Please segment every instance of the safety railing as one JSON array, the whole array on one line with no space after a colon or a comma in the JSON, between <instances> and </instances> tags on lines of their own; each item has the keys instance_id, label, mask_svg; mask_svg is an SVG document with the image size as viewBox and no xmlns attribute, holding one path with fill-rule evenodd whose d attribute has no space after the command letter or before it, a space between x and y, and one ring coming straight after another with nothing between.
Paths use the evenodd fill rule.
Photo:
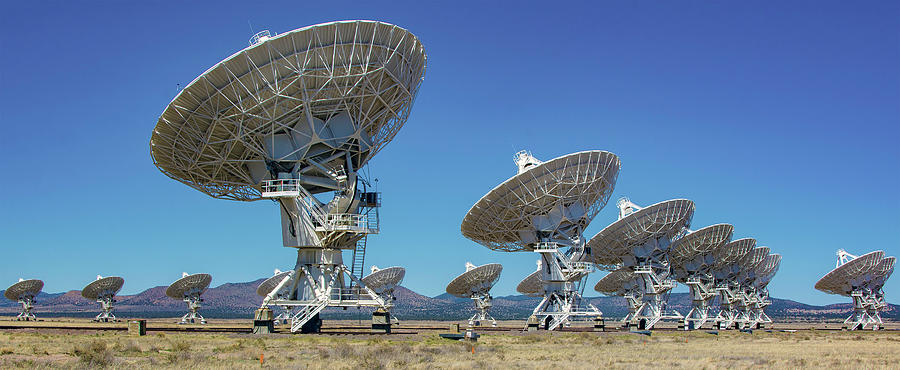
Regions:
<instances>
[{"instance_id":1,"label":"safety railing","mask_svg":"<svg viewBox=\"0 0 900 370\"><path fill-rule=\"evenodd\" d=\"M276 179L274 180L266 180L262 181L261 186L262 197L266 198L289 197L299 197L301 192L301 186L298 179Z\"/></svg>"},{"instance_id":2,"label":"safety railing","mask_svg":"<svg viewBox=\"0 0 900 370\"><path fill-rule=\"evenodd\" d=\"M558 249L558 244L554 242L540 242L535 245L533 251L536 252L541 253L556 252Z\"/></svg>"}]
</instances>

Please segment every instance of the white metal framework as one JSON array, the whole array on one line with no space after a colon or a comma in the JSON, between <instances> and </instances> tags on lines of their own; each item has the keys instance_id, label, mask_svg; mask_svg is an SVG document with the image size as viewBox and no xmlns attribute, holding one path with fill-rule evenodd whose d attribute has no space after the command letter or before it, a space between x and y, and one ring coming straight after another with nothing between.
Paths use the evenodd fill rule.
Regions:
<instances>
[{"instance_id":1,"label":"white metal framework","mask_svg":"<svg viewBox=\"0 0 900 370\"><path fill-rule=\"evenodd\" d=\"M448 294L463 298L469 298L473 300L475 305L475 312L468 322L469 326L479 326L485 321L490 320L492 326L496 327L498 322L488 313L492 305L492 298L489 292L499 279L503 267L499 264L488 264L477 267L467 261L466 266L466 272L458 276L447 285L446 290Z\"/></svg>"},{"instance_id":2,"label":"white metal framework","mask_svg":"<svg viewBox=\"0 0 900 370\"><path fill-rule=\"evenodd\" d=\"M42 280L33 279L27 280L19 279L19 281L5 290L4 295L9 300L18 302L21 306L22 310L16 317L16 321L36 321L36 318L32 311L35 301L35 296L39 294L42 289L44 284Z\"/></svg>"},{"instance_id":3,"label":"white metal framework","mask_svg":"<svg viewBox=\"0 0 900 370\"><path fill-rule=\"evenodd\" d=\"M848 253L842 249L837 251L837 267L824 276L815 284L815 288L823 292L851 297L853 301L853 312L843 323L849 330L865 329L870 326L874 330L881 328L883 324L879 312L885 305L883 299L884 295L882 289L884 283L893 271L894 257L884 258L884 251L874 251L858 257Z\"/></svg>"},{"instance_id":4,"label":"white metal framework","mask_svg":"<svg viewBox=\"0 0 900 370\"><path fill-rule=\"evenodd\" d=\"M594 287L595 291L610 296L620 296L625 299L628 307L628 314L621 320L627 323L631 322L637 314L641 306L641 292L633 271L627 268L621 268L611 272L599 280Z\"/></svg>"},{"instance_id":5,"label":"white metal framework","mask_svg":"<svg viewBox=\"0 0 900 370\"><path fill-rule=\"evenodd\" d=\"M124 286L124 279L120 277L103 277L98 275L96 280L90 283L82 290L81 295L85 298L93 300L100 304L101 311L94 319L94 321L116 321L116 317L113 313L116 293Z\"/></svg>"},{"instance_id":6,"label":"white metal framework","mask_svg":"<svg viewBox=\"0 0 900 370\"><path fill-rule=\"evenodd\" d=\"M712 267L712 272L715 289L718 295L719 301L719 309L715 318L716 325L720 328L730 328L735 322L738 317L738 312L736 308L736 303L738 298L735 285L734 286L733 281L741 271L739 262L756 247L756 240L751 238L742 238L731 242L724 245L714 251L714 255L715 261Z\"/></svg>"},{"instance_id":7,"label":"white metal framework","mask_svg":"<svg viewBox=\"0 0 900 370\"><path fill-rule=\"evenodd\" d=\"M675 285L675 281L671 276L669 262L667 257L672 241L683 235L689 226L695 210L694 202L686 199L678 199L666 201L642 208L631 202L626 198L621 198L617 204L620 210L619 219L596 234L587 244L592 251L593 262L610 270L626 267L634 273L635 283L639 286L641 305L631 320L640 329L650 329L661 319L683 319L683 315L673 310L666 310L667 295Z\"/></svg>"},{"instance_id":8,"label":"white metal framework","mask_svg":"<svg viewBox=\"0 0 900 370\"><path fill-rule=\"evenodd\" d=\"M393 303L396 298L393 294L396 287L400 286L405 276L405 268L397 266L381 269L373 265L371 268L371 274L361 279L362 284L376 293L386 304L381 308L389 313L394 305ZM390 314L391 322L395 324L399 324L399 320L394 316Z\"/></svg>"},{"instance_id":9,"label":"white metal framework","mask_svg":"<svg viewBox=\"0 0 900 370\"><path fill-rule=\"evenodd\" d=\"M543 299L532 313L545 329L552 330L569 323L570 319L598 316L602 313L581 298L584 288L584 277L592 271L589 252L585 247L583 230L607 202L613 190L620 165L618 157L611 153L602 151L587 151L570 154L543 163L524 151L520 151L514 158L519 170L517 174L496 187L478 201L469 211L462 222L461 231L464 236L491 249L503 251L530 251L540 254L539 281L542 286Z\"/></svg>"},{"instance_id":10,"label":"white metal framework","mask_svg":"<svg viewBox=\"0 0 900 370\"><path fill-rule=\"evenodd\" d=\"M206 321L199 312L202 305L203 300L201 296L208 288L212 279L211 275L207 274L189 274L185 272L182 274L182 278L172 283L166 290L166 295L173 299L184 301L188 307L188 312L182 316L179 324L197 323L206 324Z\"/></svg>"},{"instance_id":11,"label":"white metal framework","mask_svg":"<svg viewBox=\"0 0 900 370\"><path fill-rule=\"evenodd\" d=\"M283 245L299 249L295 268L265 296L263 307L272 304L292 309L292 331L316 331L321 324L319 313L326 307L349 307L368 306L385 308L390 304L361 282L367 236L379 232L378 210L380 203L379 193L366 191L372 185L357 173L394 136L407 120L425 72L426 58L423 46L413 34L397 26L377 21L342 21L315 25L276 35L261 32L250 40L251 45L216 65L188 85L163 112L151 137L151 154L157 167L165 174L213 197L246 201L266 198L276 201L281 211ZM350 268L344 265L342 251L354 251Z\"/></svg>"},{"instance_id":12,"label":"white metal framework","mask_svg":"<svg viewBox=\"0 0 900 370\"><path fill-rule=\"evenodd\" d=\"M754 282L757 278L761 277L758 271L767 269L774 265L777 259L774 255L770 255L770 249L767 247L756 247L744 256L738 263L739 272L732 282L736 305L735 322L738 328L743 328L748 329L758 324L764 324L755 316L756 310L753 308L758 305L756 293L754 286ZM771 266L766 266L767 262Z\"/></svg>"},{"instance_id":13,"label":"white metal framework","mask_svg":"<svg viewBox=\"0 0 900 370\"><path fill-rule=\"evenodd\" d=\"M734 226L727 224L716 224L691 232L673 243L669 253L669 260L673 277L678 281L688 286L692 302L691 310L685 315L683 325L686 330L700 329L709 319L709 303L716 295L710 270L715 261L714 251L729 242L733 234Z\"/></svg>"}]
</instances>

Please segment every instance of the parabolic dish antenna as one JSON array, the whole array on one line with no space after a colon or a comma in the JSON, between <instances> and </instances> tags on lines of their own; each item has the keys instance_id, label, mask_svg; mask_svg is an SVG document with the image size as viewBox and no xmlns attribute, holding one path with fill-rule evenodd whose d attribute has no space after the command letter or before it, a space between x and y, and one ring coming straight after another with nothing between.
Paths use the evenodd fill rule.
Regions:
<instances>
[{"instance_id":1,"label":"parabolic dish antenna","mask_svg":"<svg viewBox=\"0 0 900 370\"><path fill-rule=\"evenodd\" d=\"M453 279L448 285L446 289L447 293L462 298L472 298L475 304L476 312L469 320L469 325L480 326L482 321L489 320L492 322L492 326L497 326L496 321L493 317L489 315L489 311L492 306L492 298L489 292L499 279L502 267L499 263L487 264L477 267L467 261L466 266L467 271Z\"/></svg>"},{"instance_id":2,"label":"parabolic dish antenna","mask_svg":"<svg viewBox=\"0 0 900 370\"><path fill-rule=\"evenodd\" d=\"M679 281L683 282L699 273L704 273L710 269L715 260L713 252L730 241L732 236L734 227L729 224L716 224L692 232L676 240L670 248L669 259L674 277Z\"/></svg>"},{"instance_id":3,"label":"parabolic dish antenna","mask_svg":"<svg viewBox=\"0 0 900 370\"><path fill-rule=\"evenodd\" d=\"M124 286L124 278L114 276L110 277L103 277L98 275L96 280L84 287L81 294L84 298L94 300L100 304L101 312L95 317L94 321L104 321L117 320L113 313L116 293Z\"/></svg>"},{"instance_id":4,"label":"parabolic dish antenna","mask_svg":"<svg viewBox=\"0 0 900 370\"><path fill-rule=\"evenodd\" d=\"M569 229L579 227L583 229L606 204L614 188L620 164L618 156L604 151L585 151L567 155L542 163L538 161L520 164L519 173L497 186L479 200L467 213L461 225L462 235L493 250L508 251L531 251L539 241L535 234L536 230L556 231L560 228ZM534 158L529 155L525 160Z\"/></svg>"},{"instance_id":5,"label":"parabolic dish antenna","mask_svg":"<svg viewBox=\"0 0 900 370\"><path fill-rule=\"evenodd\" d=\"M748 253L736 263L740 271L740 275L746 280L748 276L752 278L755 274L756 268L765 261L771 250L767 247L756 247ZM746 281L740 281L737 283L746 283Z\"/></svg>"},{"instance_id":6,"label":"parabolic dish antenna","mask_svg":"<svg viewBox=\"0 0 900 370\"><path fill-rule=\"evenodd\" d=\"M716 297L716 292L713 288L714 282L709 272L715 262L714 251L729 242L732 238L734 227L729 224L716 224L689 233L673 242L669 250L669 260L672 276L678 281L687 285L689 289L692 302L691 309L684 317L684 327L690 330L697 329L703 326L709 320L709 302Z\"/></svg>"},{"instance_id":7,"label":"parabolic dish antenna","mask_svg":"<svg viewBox=\"0 0 900 370\"><path fill-rule=\"evenodd\" d=\"M265 280L258 286L256 291L257 295L266 298L271 293L294 272L291 270L282 272L276 268L273 276ZM292 310L292 306L283 306L281 312L279 312L277 316L273 318L273 324L285 322L291 318ZM288 291L289 290L283 288L273 294L273 297L284 298Z\"/></svg>"},{"instance_id":8,"label":"parabolic dish antenna","mask_svg":"<svg viewBox=\"0 0 900 370\"><path fill-rule=\"evenodd\" d=\"M850 297L854 290L858 290L865 281L859 281L858 278L872 271L875 267L884 257L884 251L874 251L864 255L854 258L847 262L840 265L821 278L815 285L815 289L831 294L836 294Z\"/></svg>"},{"instance_id":9,"label":"parabolic dish antenna","mask_svg":"<svg viewBox=\"0 0 900 370\"><path fill-rule=\"evenodd\" d=\"M4 296L11 301L16 301L22 305L22 311L17 315L16 319L17 321L22 320L27 321L32 320L36 320L35 316L32 312L35 296L39 294L42 289L44 284L43 281L35 279L27 280L20 279L18 282L12 285L4 291Z\"/></svg>"},{"instance_id":10,"label":"parabolic dish antenna","mask_svg":"<svg viewBox=\"0 0 900 370\"><path fill-rule=\"evenodd\" d=\"M315 166L310 160L327 167L348 157L356 169L360 168L395 136L406 120L424 74L426 59L422 45L415 36L398 26L376 21L339 21L304 27L259 41L216 64L182 89L161 115L151 137L151 157L163 173L213 197L240 200L261 199L261 180L272 179L277 167L296 172ZM311 193L334 190L329 186L310 186Z\"/></svg>"},{"instance_id":11,"label":"parabolic dish antenna","mask_svg":"<svg viewBox=\"0 0 900 370\"><path fill-rule=\"evenodd\" d=\"M690 225L695 209L694 203L686 199L676 199L658 203L643 208L622 197L617 203L620 218L596 234L587 244L594 262L606 269L626 267L635 273L635 285L639 286L641 303L635 315L628 317L635 321L639 329L650 329L663 318L680 320L683 316L677 312L665 313L665 296L676 284L671 278L668 257L672 241L683 234Z\"/></svg>"},{"instance_id":12,"label":"parabolic dish antenna","mask_svg":"<svg viewBox=\"0 0 900 370\"><path fill-rule=\"evenodd\" d=\"M282 282L292 271L277 271L274 276L271 277L262 282L258 287L256 291L257 295L264 297L273 291L276 286Z\"/></svg>"},{"instance_id":13,"label":"parabolic dish antenna","mask_svg":"<svg viewBox=\"0 0 900 370\"><path fill-rule=\"evenodd\" d=\"M844 322L845 327L851 330L864 329L871 324L874 329L878 329L882 323L878 310L879 302L883 302L883 292L874 292L868 287L877 274L876 268L884 258L884 251L874 251L858 257L850 254L841 249L837 251L837 267L821 278L815 285L815 289L831 294L835 294L852 297L854 304L854 312Z\"/></svg>"},{"instance_id":14,"label":"parabolic dish antenna","mask_svg":"<svg viewBox=\"0 0 900 370\"><path fill-rule=\"evenodd\" d=\"M183 277L170 285L166 291L166 295L173 299L185 301L188 306L189 312L184 315L179 324L194 323L198 320L201 324L205 324L206 320L202 317L198 311L201 306L202 299L200 297L202 293L206 291L211 282L212 278L209 274L192 274L183 273Z\"/></svg>"},{"instance_id":15,"label":"parabolic dish antenna","mask_svg":"<svg viewBox=\"0 0 900 370\"><path fill-rule=\"evenodd\" d=\"M279 202L284 246L298 248L298 257L291 280L272 290L290 289L282 298L266 296L262 306L300 307L292 317L291 331L317 331L321 324L319 312L327 306L388 308L389 304L361 282L367 235L379 233L378 212L380 193L366 191L372 185L357 173L392 139L407 120L425 73L426 55L420 40L406 29L387 23L361 20L323 23L275 35L265 32L252 37L250 46L223 60L189 83L170 103L159 118L151 138L151 157L158 168L166 175L215 198L249 201L267 198ZM344 265L343 250L353 250L351 269ZM330 295L331 291L347 293Z\"/></svg>"},{"instance_id":16,"label":"parabolic dish antenna","mask_svg":"<svg viewBox=\"0 0 900 370\"><path fill-rule=\"evenodd\" d=\"M592 253L595 263L604 266L614 266L626 263L625 259L631 256L647 254L647 248L642 248L653 240L666 239L671 240L689 226L695 209L694 203L686 199L675 199L651 205L626 215L597 233L588 243L588 247L592 249ZM620 208L627 205L623 203Z\"/></svg>"},{"instance_id":17,"label":"parabolic dish antenna","mask_svg":"<svg viewBox=\"0 0 900 370\"><path fill-rule=\"evenodd\" d=\"M624 268L622 269L614 270L599 280L595 285L595 291L608 296L621 296L626 293L625 288L627 284L631 283L634 279L634 274L630 269Z\"/></svg>"},{"instance_id":18,"label":"parabolic dish antenna","mask_svg":"<svg viewBox=\"0 0 900 370\"><path fill-rule=\"evenodd\" d=\"M380 295L386 295L393 300L391 293L396 287L400 285L405 275L405 268L401 267L392 267L381 269L374 266L372 268L372 273L362 279L362 282L368 287Z\"/></svg>"},{"instance_id":19,"label":"parabolic dish antenna","mask_svg":"<svg viewBox=\"0 0 900 370\"><path fill-rule=\"evenodd\" d=\"M741 270L737 269L737 262L743 258L752 250L756 247L756 240L752 238L744 238L732 241L716 249L713 253L715 261L712 268L717 284L724 284Z\"/></svg>"},{"instance_id":20,"label":"parabolic dish antenna","mask_svg":"<svg viewBox=\"0 0 900 370\"><path fill-rule=\"evenodd\" d=\"M603 151L584 151L562 156L543 163L524 150L515 155L518 173L493 189L475 203L463 219L460 230L464 236L493 250L506 251L531 251L541 254L538 281L543 287L539 290L544 298L533 311L533 316L545 329L552 330L569 323L570 318L598 317L602 312L583 300L580 293L584 287L584 277L593 270L584 248L583 230L607 202L617 179L620 162L616 155Z\"/></svg>"},{"instance_id":21,"label":"parabolic dish antenna","mask_svg":"<svg viewBox=\"0 0 900 370\"><path fill-rule=\"evenodd\" d=\"M517 286L517 292L524 295L532 297L540 297L544 295L543 290L543 285L541 279L540 280L541 271L535 271L522 280Z\"/></svg>"},{"instance_id":22,"label":"parabolic dish antenna","mask_svg":"<svg viewBox=\"0 0 900 370\"><path fill-rule=\"evenodd\" d=\"M742 271L740 261L756 248L756 240L752 238L742 238L728 243L713 251L714 261L712 268L712 274L714 279L716 292L718 290L720 308L715 319L719 328L730 328L738 318L740 313L735 306L740 294L734 281Z\"/></svg>"}]
</instances>

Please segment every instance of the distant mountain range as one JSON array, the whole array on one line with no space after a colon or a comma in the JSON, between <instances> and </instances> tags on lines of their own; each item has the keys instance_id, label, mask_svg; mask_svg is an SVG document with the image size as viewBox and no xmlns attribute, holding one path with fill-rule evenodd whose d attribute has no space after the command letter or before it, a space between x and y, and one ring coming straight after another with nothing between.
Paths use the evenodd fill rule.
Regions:
<instances>
[{"instance_id":1,"label":"distant mountain range","mask_svg":"<svg viewBox=\"0 0 900 370\"><path fill-rule=\"evenodd\" d=\"M434 297L427 297L400 286L395 292L396 301L393 313L401 319L424 319L459 320L467 319L474 312L472 300L455 297L445 293ZM255 293L256 288L264 279L242 283L227 283L207 290L203 296L204 302L200 313L209 318L250 318L263 299ZM186 303L169 298L165 294L166 287L160 285L137 294L118 296L115 313L120 317L177 317L186 312ZM851 302L821 306L809 305L790 300L772 298L772 305L765 311L772 317L779 320L802 321L818 321L846 318L852 309ZM80 291L73 290L65 293L41 293L36 298L35 313L39 316L59 316L92 317L98 312L98 304L81 296ZM526 319L540 299L519 295L494 297L491 313L496 319ZM617 318L623 317L627 311L625 299L617 297L588 297L590 301L608 317ZM358 319L368 319L369 309L328 309L322 315L327 318ZM672 293L669 299L669 307L684 313L690 309L690 299L688 293ZM0 302L0 315L13 315L19 312L18 303L3 299ZM889 305L882 314L883 319L900 320L900 311L896 305Z\"/></svg>"}]
</instances>

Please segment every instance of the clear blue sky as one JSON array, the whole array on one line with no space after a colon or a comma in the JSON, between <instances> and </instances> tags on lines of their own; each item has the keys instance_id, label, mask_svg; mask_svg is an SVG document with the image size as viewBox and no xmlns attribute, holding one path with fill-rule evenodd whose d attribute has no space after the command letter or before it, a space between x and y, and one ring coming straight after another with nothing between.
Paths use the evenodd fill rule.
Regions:
<instances>
[{"instance_id":1,"label":"clear blue sky","mask_svg":"<svg viewBox=\"0 0 900 370\"><path fill-rule=\"evenodd\" d=\"M183 271L212 273L215 285L256 279L293 266L295 250L281 247L278 208L268 201L245 203L213 199L163 175L152 164L147 146L152 128L177 89L245 45L252 29L280 32L330 20L375 19L400 25L420 37L428 54L427 76L407 124L371 165L383 192L382 233L370 239L367 264L406 266L406 286L425 295L438 295L466 263L503 262L505 269L494 295L512 294L518 281L534 269L535 254L493 252L462 237L458 226L469 207L493 187L516 172L511 156L522 148L545 160L578 150L604 149L620 155L622 166L613 199L626 195L641 205L682 196L696 201L695 228L726 221L735 225L735 237L754 237L784 256L781 271L771 285L773 295L817 304L849 301L814 291L813 283L833 267L837 248L860 254L877 248L897 256L900 200L900 6L898 2L669 2L503 3L425 2L229 2L6 1L0 21L0 286L22 278L43 278L50 293L80 288L99 274L125 276L125 294L172 282ZM587 238L615 220L615 208L609 205L589 226ZM895 277L886 288L890 302L900 298L900 278ZM603 273L590 277L591 287Z\"/></svg>"}]
</instances>

